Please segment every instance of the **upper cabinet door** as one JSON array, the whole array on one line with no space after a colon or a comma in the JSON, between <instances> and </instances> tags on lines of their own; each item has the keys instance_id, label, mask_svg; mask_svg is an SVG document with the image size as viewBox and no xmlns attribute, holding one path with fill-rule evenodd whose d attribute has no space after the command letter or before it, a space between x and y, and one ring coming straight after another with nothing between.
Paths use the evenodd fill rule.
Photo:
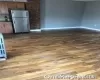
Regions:
<instances>
[{"instance_id":1,"label":"upper cabinet door","mask_svg":"<svg viewBox=\"0 0 100 80\"><path fill-rule=\"evenodd\" d=\"M17 8L17 4L12 2L11 2L7 4L8 8L9 9L13 9Z\"/></svg>"},{"instance_id":2,"label":"upper cabinet door","mask_svg":"<svg viewBox=\"0 0 100 80\"><path fill-rule=\"evenodd\" d=\"M5 3L1 2L0 5L0 14L8 14L8 12L7 3Z\"/></svg>"},{"instance_id":3,"label":"upper cabinet door","mask_svg":"<svg viewBox=\"0 0 100 80\"><path fill-rule=\"evenodd\" d=\"M8 14L8 12L7 3L5 2L6 3L2 3L2 8L1 6L2 10L1 8L2 11L2 14Z\"/></svg>"},{"instance_id":4,"label":"upper cabinet door","mask_svg":"<svg viewBox=\"0 0 100 80\"><path fill-rule=\"evenodd\" d=\"M17 3L17 8L24 9L25 9L25 4L23 3Z\"/></svg>"}]
</instances>

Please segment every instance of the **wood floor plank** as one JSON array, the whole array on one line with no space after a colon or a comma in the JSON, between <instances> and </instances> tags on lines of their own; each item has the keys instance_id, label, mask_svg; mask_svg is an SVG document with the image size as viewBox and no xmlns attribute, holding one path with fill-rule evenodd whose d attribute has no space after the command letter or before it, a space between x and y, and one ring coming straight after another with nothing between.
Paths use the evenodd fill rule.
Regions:
<instances>
[{"instance_id":1,"label":"wood floor plank","mask_svg":"<svg viewBox=\"0 0 100 80\"><path fill-rule=\"evenodd\" d=\"M94 80L100 80L100 33L95 32L91 31L85 31L87 30L81 31L75 31L71 30L73 31L65 31L59 32L61 31L55 32L51 32L35 33L19 34L15 34L5 35L5 43L8 57L6 61L0 62L0 80L47 80L49 79L45 78L43 77L47 75L62 74L66 74L82 76L87 75L92 75L96 76L96 79ZM58 80L63 80L64 79L60 79ZM55 79L54 80L57 80L59 79ZM53 79L51 79L49 80L53 80ZM90 78L89 80L91 80Z\"/></svg>"}]
</instances>

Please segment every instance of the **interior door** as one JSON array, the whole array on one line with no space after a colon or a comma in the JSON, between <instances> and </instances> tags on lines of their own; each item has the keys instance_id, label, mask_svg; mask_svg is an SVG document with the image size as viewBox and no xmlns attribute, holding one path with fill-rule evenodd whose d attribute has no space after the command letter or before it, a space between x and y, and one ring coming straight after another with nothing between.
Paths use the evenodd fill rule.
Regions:
<instances>
[{"instance_id":1,"label":"interior door","mask_svg":"<svg viewBox=\"0 0 100 80\"><path fill-rule=\"evenodd\" d=\"M30 27L28 18L13 18L13 24L15 33L24 32L29 32L30 31Z\"/></svg>"}]
</instances>

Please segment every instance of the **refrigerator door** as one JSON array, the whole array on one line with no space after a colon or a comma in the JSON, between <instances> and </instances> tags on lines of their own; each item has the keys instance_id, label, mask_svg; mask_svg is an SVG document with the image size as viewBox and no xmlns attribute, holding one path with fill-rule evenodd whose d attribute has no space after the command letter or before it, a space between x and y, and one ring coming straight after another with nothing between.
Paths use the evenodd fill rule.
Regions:
<instances>
[{"instance_id":1,"label":"refrigerator door","mask_svg":"<svg viewBox=\"0 0 100 80\"><path fill-rule=\"evenodd\" d=\"M23 17L29 17L29 12L26 10L11 10L11 13L12 17L20 17L18 18Z\"/></svg>"},{"instance_id":2,"label":"refrigerator door","mask_svg":"<svg viewBox=\"0 0 100 80\"><path fill-rule=\"evenodd\" d=\"M29 32L30 31L30 27L29 20L28 18L13 18L13 25L15 33L25 32Z\"/></svg>"}]
</instances>

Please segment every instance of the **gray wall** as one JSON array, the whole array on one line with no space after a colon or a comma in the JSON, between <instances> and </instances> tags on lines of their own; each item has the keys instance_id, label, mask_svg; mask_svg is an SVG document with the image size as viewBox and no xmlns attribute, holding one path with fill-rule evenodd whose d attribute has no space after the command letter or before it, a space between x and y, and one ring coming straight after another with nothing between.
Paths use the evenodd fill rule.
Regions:
<instances>
[{"instance_id":1,"label":"gray wall","mask_svg":"<svg viewBox=\"0 0 100 80\"><path fill-rule=\"evenodd\" d=\"M100 2L98 0L97 2L95 1L93 2L86 2L85 10L82 23L82 26L90 28L100 29Z\"/></svg>"},{"instance_id":2,"label":"gray wall","mask_svg":"<svg viewBox=\"0 0 100 80\"><path fill-rule=\"evenodd\" d=\"M41 27L44 28L55 28L68 27L72 27L79 26L81 25L82 15L83 17L84 5L85 5L84 2L81 1L81 2L66 0L41 0Z\"/></svg>"}]
</instances>

